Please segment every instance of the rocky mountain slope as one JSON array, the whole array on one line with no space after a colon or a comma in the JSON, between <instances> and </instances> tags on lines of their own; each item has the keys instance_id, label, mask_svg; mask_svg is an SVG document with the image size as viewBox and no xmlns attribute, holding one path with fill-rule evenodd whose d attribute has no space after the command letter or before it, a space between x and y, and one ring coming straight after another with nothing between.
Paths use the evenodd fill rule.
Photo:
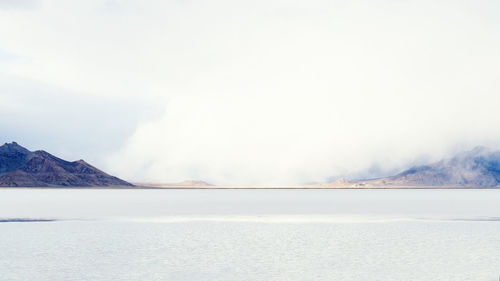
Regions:
<instances>
[{"instance_id":1,"label":"rocky mountain slope","mask_svg":"<svg viewBox=\"0 0 500 281\"><path fill-rule=\"evenodd\" d=\"M461 153L451 158L445 159L438 162L427 165L417 166L390 177L366 180L347 181L343 180L327 184L331 186L360 187L443 187L459 187L482 188L489 188L500 187L500 151L493 151L484 147L476 147L475 149Z\"/></svg>"},{"instance_id":2,"label":"rocky mountain slope","mask_svg":"<svg viewBox=\"0 0 500 281\"><path fill-rule=\"evenodd\" d=\"M32 152L14 142L0 146L0 186L18 187L55 187L59 186L78 187L121 186L133 186L132 184L115 177L109 175L101 171L82 160L71 162L66 161L56 157L42 150Z\"/></svg>"}]
</instances>

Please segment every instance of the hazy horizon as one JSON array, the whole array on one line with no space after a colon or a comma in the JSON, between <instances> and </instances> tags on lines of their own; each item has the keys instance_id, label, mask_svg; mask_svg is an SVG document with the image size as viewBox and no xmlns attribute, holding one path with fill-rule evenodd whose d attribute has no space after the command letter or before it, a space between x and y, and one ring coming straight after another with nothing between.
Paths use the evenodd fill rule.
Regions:
<instances>
[{"instance_id":1,"label":"hazy horizon","mask_svg":"<svg viewBox=\"0 0 500 281\"><path fill-rule=\"evenodd\" d=\"M311 182L322 182L338 178L370 178L390 175L416 164L428 163L479 145L496 148L500 145L499 83L500 47L500 3L493 1L375 1L224 1L90 1L0 0L0 115L1 143L14 141L32 150L42 149L68 160L82 159L127 181L176 182L193 179L223 185L292 185Z\"/></svg>"}]
</instances>

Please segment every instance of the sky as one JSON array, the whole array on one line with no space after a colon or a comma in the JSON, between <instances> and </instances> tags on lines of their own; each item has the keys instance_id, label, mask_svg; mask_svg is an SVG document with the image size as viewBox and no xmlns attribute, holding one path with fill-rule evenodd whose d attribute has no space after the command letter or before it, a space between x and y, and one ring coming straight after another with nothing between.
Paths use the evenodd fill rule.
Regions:
<instances>
[{"instance_id":1,"label":"sky","mask_svg":"<svg viewBox=\"0 0 500 281\"><path fill-rule=\"evenodd\" d=\"M334 180L342 177L350 179L387 176L415 165L431 162L478 145L500 146L500 17L500 1L372 1L274 0L236 1L222 0L200 1L104 1L0 0L0 143L15 141L33 150L43 149L67 160L83 159L110 173L134 182L177 182L185 180L200 180L223 185L294 185Z\"/></svg>"}]
</instances>

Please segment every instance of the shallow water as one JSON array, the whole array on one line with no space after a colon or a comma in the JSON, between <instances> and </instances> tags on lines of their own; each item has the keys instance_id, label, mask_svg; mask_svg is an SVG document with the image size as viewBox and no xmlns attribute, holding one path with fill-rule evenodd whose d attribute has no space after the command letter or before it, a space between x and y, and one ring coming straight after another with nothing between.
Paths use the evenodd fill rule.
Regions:
<instances>
[{"instance_id":1,"label":"shallow water","mask_svg":"<svg viewBox=\"0 0 500 281\"><path fill-rule=\"evenodd\" d=\"M498 280L500 269L500 190L81 190L1 189L0 197L0 280L303 280Z\"/></svg>"}]
</instances>

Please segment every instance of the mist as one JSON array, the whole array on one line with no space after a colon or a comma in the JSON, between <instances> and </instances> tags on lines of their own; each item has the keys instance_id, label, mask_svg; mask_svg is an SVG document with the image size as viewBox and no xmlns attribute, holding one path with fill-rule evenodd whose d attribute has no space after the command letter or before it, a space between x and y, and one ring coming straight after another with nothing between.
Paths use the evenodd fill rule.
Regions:
<instances>
[{"instance_id":1,"label":"mist","mask_svg":"<svg viewBox=\"0 0 500 281\"><path fill-rule=\"evenodd\" d=\"M292 185L333 180L339 178L369 178L389 175L414 165L435 161L459 151L479 145L497 147L500 142L499 82L500 40L499 4L492 1L347 1L271 1L244 2L232 1L80 1L70 2L48 1L30 2L30 9L3 9L0 21L0 60L1 74L45 83L64 90L61 95L72 95L97 102L112 99L126 101L128 113L118 109L113 117L103 107L92 113L94 119L113 118L112 127L122 127L120 138L107 137L106 131L89 129L93 142L98 138L107 144L93 154L106 170L130 181L171 182L193 179L224 185ZM147 115L148 107L157 112L146 119L125 117ZM141 105L132 109L128 104L137 99ZM91 142L80 141L78 146L91 148ZM31 130L27 119L22 130ZM6 101L14 95L4 91ZM57 103L52 110L65 106Z\"/></svg>"}]
</instances>

